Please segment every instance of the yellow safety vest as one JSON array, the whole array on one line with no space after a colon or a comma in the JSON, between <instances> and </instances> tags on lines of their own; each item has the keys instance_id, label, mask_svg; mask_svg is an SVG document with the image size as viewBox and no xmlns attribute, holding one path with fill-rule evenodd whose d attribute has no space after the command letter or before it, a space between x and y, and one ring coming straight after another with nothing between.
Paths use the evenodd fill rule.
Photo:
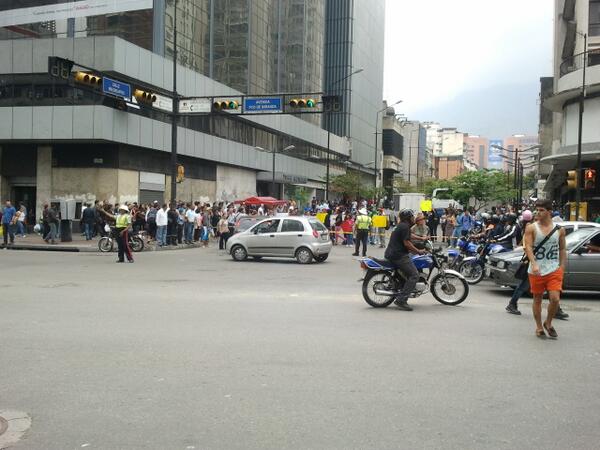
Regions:
<instances>
[{"instance_id":1,"label":"yellow safety vest","mask_svg":"<svg viewBox=\"0 0 600 450\"><path fill-rule=\"evenodd\" d=\"M363 215L359 215L356 220L358 230L368 230L370 227L371 222L371 218L367 216Z\"/></svg>"},{"instance_id":2,"label":"yellow safety vest","mask_svg":"<svg viewBox=\"0 0 600 450\"><path fill-rule=\"evenodd\" d=\"M128 228L130 219L130 216L127 214L118 214L116 218L116 228Z\"/></svg>"}]
</instances>

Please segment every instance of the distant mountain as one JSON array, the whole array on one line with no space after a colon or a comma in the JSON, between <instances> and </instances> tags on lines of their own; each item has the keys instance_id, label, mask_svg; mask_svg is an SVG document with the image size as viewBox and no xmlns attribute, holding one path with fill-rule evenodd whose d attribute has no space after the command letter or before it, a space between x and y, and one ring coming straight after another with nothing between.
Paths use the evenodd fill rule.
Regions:
<instances>
[{"instance_id":1,"label":"distant mountain","mask_svg":"<svg viewBox=\"0 0 600 450\"><path fill-rule=\"evenodd\" d=\"M439 122L443 127L455 127L460 131L472 134L476 134L490 138L503 138L518 133L537 135L538 131L539 109L539 81L529 83L505 85L501 85L480 90L466 92L452 100L433 107L417 110L409 118L418 120Z\"/></svg>"}]
</instances>

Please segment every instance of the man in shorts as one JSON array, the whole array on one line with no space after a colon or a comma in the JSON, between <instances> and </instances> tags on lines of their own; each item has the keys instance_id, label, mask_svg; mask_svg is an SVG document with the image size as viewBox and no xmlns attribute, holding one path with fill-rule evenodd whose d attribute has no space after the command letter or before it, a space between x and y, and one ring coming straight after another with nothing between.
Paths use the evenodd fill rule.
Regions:
<instances>
[{"instance_id":1,"label":"man in shorts","mask_svg":"<svg viewBox=\"0 0 600 450\"><path fill-rule=\"evenodd\" d=\"M552 325L552 321L559 307L560 293L562 289L564 270L567 259L566 255L565 232L562 228L555 230L556 223L552 221L552 203L547 200L538 200L536 204L537 216L537 222L526 228L524 239L524 246L526 254L530 262L529 269L529 279L532 293L534 298L533 303L533 313L536 324L536 336L542 338L546 337L545 330L551 338L557 338L558 334ZM542 324L542 299L544 292L548 292L550 302L548 307L546 321Z\"/></svg>"}]
</instances>

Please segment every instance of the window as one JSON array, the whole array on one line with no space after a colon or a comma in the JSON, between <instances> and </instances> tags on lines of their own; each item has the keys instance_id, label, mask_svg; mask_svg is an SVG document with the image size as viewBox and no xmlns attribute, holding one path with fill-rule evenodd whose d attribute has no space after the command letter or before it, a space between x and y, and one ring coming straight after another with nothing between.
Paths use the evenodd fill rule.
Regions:
<instances>
[{"instance_id":1,"label":"window","mask_svg":"<svg viewBox=\"0 0 600 450\"><path fill-rule=\"evenodd\" d=\"M282 230L282 232L304 232L304 227L301 221L287 219L283 221Z\"/></svg>"},{"instance_id":2,"label":"window","mask_svg":"<svg viewBox=\"0 0 600 450\"><path fill-rule=\"evenodd\" d=\"M600 0L591 0L589 6L589 33L588 31L589 36L600 36Z\"/></svg>"},{"instance_id":3,"label":"window","mask_svg":"<svg viewBox=\"0 0 600 450\"><path fill-rule=\"evenodd\" d=\"M327 228L320 222L316 220L310 220L309 223L314 231L327 231Z\"/></svg>"},{"instance_id":4,"label":"window","mask_svg":"<svg viewBox=\"0 0 600 450\"><path fill-rule=\"evenodd\" d=\"M262 222L258 224L254 227L253 232L256 234L262 234L273 233L277 232L280 220L278 219L273 219L275 220L270 220Z\"/></svg>"}]
</instances>

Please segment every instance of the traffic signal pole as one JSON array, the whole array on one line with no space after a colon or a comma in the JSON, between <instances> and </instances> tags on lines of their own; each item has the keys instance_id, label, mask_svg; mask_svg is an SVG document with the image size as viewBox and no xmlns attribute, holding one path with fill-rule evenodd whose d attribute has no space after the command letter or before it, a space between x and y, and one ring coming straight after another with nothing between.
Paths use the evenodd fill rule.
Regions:
<instances>
[{"instance_id":1,"label":"traffic signal pole","mask_svg":"<svg viewBox=\"0 0 600 450\"><path fill-rule=\"evenodd\" d=\"M177 57L178 53L177 48L177 0L174 0L174 10L173 55L173 81L172 104L172 126L171 169L171 203L175 204L177 197L177 176L178 172L177 153L178 140L177 131L178 107L179 105L177 89Z\"/></svg>"},{"instance_id":2,"label":"traffic signal pole","mask_svg":"<svg viewBox=\"0 0 600 450\"><path fill-rule=\"evenodd\" d=\"M579 220L581 198L581 194L582 186L581 188L582 168L582 138L583 118L585 94L586 73L587 59L587 32L584 36L583 69L583 75L581 92L579 104L578 132L577 155L577 181L576 194L575 217L575 221Z\"/></svg>"}]
</instances>

